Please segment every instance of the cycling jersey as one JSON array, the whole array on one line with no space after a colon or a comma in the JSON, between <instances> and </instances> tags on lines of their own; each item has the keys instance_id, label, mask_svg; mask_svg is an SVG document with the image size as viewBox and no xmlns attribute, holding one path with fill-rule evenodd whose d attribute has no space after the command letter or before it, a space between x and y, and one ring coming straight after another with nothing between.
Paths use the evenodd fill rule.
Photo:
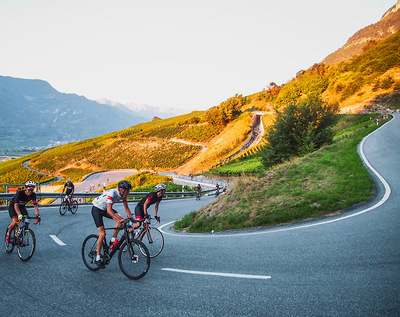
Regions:
<instances>
[{"instance_id":1,"label":"cycling jersey","mask_svg":"<svg viewBox=\"0 0 400 317\"><path fill-rule=\"evenodd\" d=\"M149 201L148 207L162 200L163 196L158 197L157 192L150 192L150 193L145 196L145 197L141 199L135 208L135 214L136 218L140 217L143 218L144 216L144 203L147 201Z\"/></svg>"},{"instance_id":2,"label":"cycling jersey","mask_svg":"<svg viewBox=\"0 0 400 317\"><path fill-rule=\"evenodd\" d=\"M149 201L148 207L151 206L151 205L161 201L163 197L164 196L159 196L158 197L157 192L150 192L150 193L145 196L145 197L141 199L137 205L143 210L144 203L147 201Z\"/></svg>"},{"instance_id":3,"label":"cycling jersey","mask_svg":"<svg viewBox=\"0 0 400 317\"><path fill-rule=\"evenodd\" d=\"M107 204L109 203L113 204L120 201L125 202L127 201L127 196L121 196L118 191L117 189L112 189L105 192L101 195L97 197L93 200L92 204L99 209L103 210L107 210Z\"/></svg>"},{"instance_id":4,"label":"cycling jersey","mask_svg":"<svg viewBox=\"0 0 400 317\"><path fill-rule=\"evenodd\" d=\"M10 202L10 205L14 206L15 203L17 203L21 206L25 206L29 201L32 201L34 205L37 205L37 200L36 193L34 192L32 192L30 196L26 195L25 190L21 190L16 193L16 194L12 199Z\"/></svg>"},{"instance_id":5,"label":"cycling jersey","mask_svg":"<svg viewBox=\"0 0 400 317\"><path fill-rule=\"evenodd\" d=\"M65 188L67 188L66 193L66 195L69 195L73 190L74 192L74 185L73 183L69 183L71 184L69 185L68 181L67 183L65 183L63 190L63 192Z\"/></svg>"},{"instance_id":6,"label":"cycling jersey","mask_svg":"<svg viewBox=\"0 0 400 317\"><path fill-rule=\"evenodd\" d=\"M25 190L21 190L16 193L16 194L12 199L10 202L9 208L9 212L10 218L16 217L18 216L15 210L14 205L16 203L18 203L20 212L23 215L28 216L28 213L25 206L28 202L32 200L33 204L37 206L37 200L36 193L32 192L31 196L26 195Z\"/></svg>"}]
</instances>

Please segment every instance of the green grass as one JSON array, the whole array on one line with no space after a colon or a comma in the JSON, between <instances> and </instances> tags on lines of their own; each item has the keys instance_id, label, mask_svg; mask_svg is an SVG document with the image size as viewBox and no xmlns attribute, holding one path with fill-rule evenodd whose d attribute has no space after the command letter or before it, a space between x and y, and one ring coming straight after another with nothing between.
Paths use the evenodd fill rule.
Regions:
<instances>
[{"instance_id":1,"label":"green grass","mask_svg":"<svg viewBox=\"0 0 400 317\"><path fill-rule=\"evenodd\" d=\"M207 206L175 223L174 229L190 232L199 232L220 231L272 225L299 221L338 212L360 202L366 201L373 195L373 182L368 172L357 153L357 147L363 137L367 135L377 128L368 115L351 115L341 116L336 129L337 134L334 143L306 156L278 166L261 176L241 177L227 193Z\"/></svg>"}]
</instances>

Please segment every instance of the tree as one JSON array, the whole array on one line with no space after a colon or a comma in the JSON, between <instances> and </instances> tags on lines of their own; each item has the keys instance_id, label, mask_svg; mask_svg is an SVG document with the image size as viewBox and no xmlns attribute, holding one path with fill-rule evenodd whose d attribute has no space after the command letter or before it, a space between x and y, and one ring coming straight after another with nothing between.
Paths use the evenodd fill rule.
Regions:
<instances>
[{"instance_id":1,"label":"tree","mask_svg":"<svg viewBox=\"0 0 400 317\"><path fill-rule=\"evenodd\" d=\"M278 111L277 119L267 132L268 144L261 154L262 161L264 166L268 167L287 160L295 156L302 156L312 152L319 148L323 145L332 142L333 134L331 130L331 126L336 120L336 116L338 109L338 105L328 105L319 98L308 98L301 101L294 101L287 106L282 111Z\"/></svg>"}]
</instances>

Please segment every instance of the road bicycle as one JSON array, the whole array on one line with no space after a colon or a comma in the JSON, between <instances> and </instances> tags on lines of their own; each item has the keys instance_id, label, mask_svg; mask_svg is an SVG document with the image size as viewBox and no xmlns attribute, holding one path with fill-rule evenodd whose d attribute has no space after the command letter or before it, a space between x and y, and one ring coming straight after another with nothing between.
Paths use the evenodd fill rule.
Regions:
<instances>
[{"instance_id":1,"label":"road bicycle","mask_svg":"<svg viewBox=\"0 0 400 317\"><path fill-rule=\"evenodd\" d=\"M164 238L160 230L154 227L150 227L151 219L155 219L150 217L146 219L141 223L143 224L135 234L134 238L142 242L146 245L148 250L150 253L150 257L153 258L159 255L163 249L164 245Z\"/></svg>"},{"instance_id":2,"label":"road bicycle","mask_svg":"<svg viewBox=\"0 0 400 317\"><path fill-rule=\"evenodd\" d=\"M18 221L17 224L22 221L22 226L16 225L10 234L10 243L5 242L5 249L8 254L12 253L15 246L17 247L17 252L20 259L25 262L31 259L34 253L36 246L36 240L35 235L32 229L28 228L29 227L29 223L28 219L38 219L33 225L40 224L40 218L34 217L24 216L22 220ZM5 232L5 236L7 235L8 227Z\"/></svg>"},{"instance_id":3,"label":"road bicycle","mask_svg":"<svg viewBox=\"0 0 400 317\"><path fill-rule=\"evenodd\" d=\"M60 205L59 210L60 215L65 215L66 211L69 210L70 210L72 214L75 214L78 209L78 204L77 200L72 198L71 196L70 200L68 196L67 196L63 199L62 197L61 199L62 201ZM71 203L70 201L71 199Z\"/></svg>"},{"instance_id":4,"label":"road bicycle","mask_svg":"<svg viewBox=\"0 0 400 317\"><path fill-rule=\"evenodd\" d=\"M118 243L111 249L104 239L102 243L101 253L101 257L104 264L108 265L114 255L118 250L118 260L119 266L124 275L133 280L140 279L146 275L150 266L150 255L148 250L144 243L133 238L130 232L133 224L132 221L137 221L130 219L123 222L121 227L105 228L107 230L123 229L123 233ZM90 271L97 271L101 268L95 263L97 252L97 247L98 235L92 234L86 237L82 245L82 258L85 265Z\"/></svg>"},{"instance_id":5,"label":"road bicycle","mask_svg":"<svg viewBox=\"0 0 400 317\"><path fill-rule=\"evenodd\" d=\"M196 193L196 200L200 200L201 198L201 193L202 192L198 191Z\"/></svg>"}]
</instances>

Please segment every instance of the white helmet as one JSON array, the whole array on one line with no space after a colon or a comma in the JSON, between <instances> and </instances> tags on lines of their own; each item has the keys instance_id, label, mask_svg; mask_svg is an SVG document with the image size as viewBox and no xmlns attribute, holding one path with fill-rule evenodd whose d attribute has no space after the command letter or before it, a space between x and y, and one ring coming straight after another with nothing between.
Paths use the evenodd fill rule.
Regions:
<instances>
[{"instance_id":1,"label":"white helmet","mask_svg":"<svg viewBox=\"0 0 400 317\"><path fill-rule=\"evenodd\" d=\"M158 183L155 187L155 188L157 192L163 190L167 188L167 186L165 184L161 183L159 185Z\"/></svg>"},{"instance_id":2,"label":"white helmet","mask_svg":"<svg viewBox=\"0 0 400 317\"><path fill-rule=\"evenodd\" d=\"M28 180L30 181L28 181L25 183L25 187L36 187L36 183L32 181Z\"/></svg>"}]
</instances>

